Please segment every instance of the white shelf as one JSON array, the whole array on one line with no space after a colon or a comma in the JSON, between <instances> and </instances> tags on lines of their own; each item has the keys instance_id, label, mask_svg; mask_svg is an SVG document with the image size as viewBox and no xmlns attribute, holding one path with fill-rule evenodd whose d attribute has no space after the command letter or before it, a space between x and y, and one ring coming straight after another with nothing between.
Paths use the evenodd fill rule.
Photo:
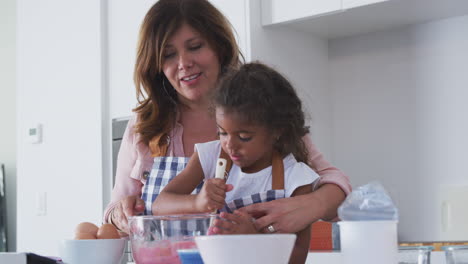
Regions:
<instances>
[{"instance_id":1,"label":"white shelf","mask_svg":"<svg viewBox=\"0 0 468 264\"><path fill-rule=\"evenodd\" d=\"M309 252L308 256L306 260L306 264L322 263L333 264L342 264L343 262L342 256L340 252ZM431 264L446 264L445 257L445 253L441 251L432 251L431 254Z\"/></svg>"},{"instance_id":2,"label":"white shelf","mask_svg":"<svg viewBox=\"0 0 468 264\"><path fill-rule=\"evenodd\" d=\"M284 20L278 23L263 23L264 26L272 28L283 28L285 27L313 34L328 39L332 39L368 33L412 24L416 24L445 18L459 16L468 14L468 0L390 0L356 7L348 9L341 9L341 11L306 17L302 16L298 16L290 20ZM267 13L267 10L262 11Z\"/></svg>"}]
</instances>

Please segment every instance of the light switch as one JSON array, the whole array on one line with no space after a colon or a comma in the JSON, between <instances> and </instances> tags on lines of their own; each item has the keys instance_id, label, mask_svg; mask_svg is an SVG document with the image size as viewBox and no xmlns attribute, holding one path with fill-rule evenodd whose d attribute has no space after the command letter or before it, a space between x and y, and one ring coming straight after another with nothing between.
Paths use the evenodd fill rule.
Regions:
<instances>
[{"instance_id":1,"label":"light switch","mask_svg":"<svg viewBox=\"0 0 468 264\"><path fill-rule=\"evenodd\" d=\"M47 212L47 197L46 192L39 192L37 193L36 202L36 215L39 216L45 216Z\"/></svg>"},{"instance_id":2,"label":"light switch","mask_svg":"<svg viewBox=\"0 0 468 264\"><path fill-rule=\"evenodd\" d=\"M42 126L41 124L37 124L34 126L29 128L28 131L28 142L32 144L37 144L42 142Z\"/></svg>"}]
</instances>

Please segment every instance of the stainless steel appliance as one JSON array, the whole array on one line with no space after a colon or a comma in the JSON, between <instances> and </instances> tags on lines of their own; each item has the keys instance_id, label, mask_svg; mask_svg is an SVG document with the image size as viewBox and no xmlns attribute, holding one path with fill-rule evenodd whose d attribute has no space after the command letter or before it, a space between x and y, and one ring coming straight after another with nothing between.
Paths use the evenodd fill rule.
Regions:
<instances>
[{"instance_id":1,"label":"stainless steel appliance","mask_svg":"<svg viewBox=\"0 0 468 264\"><path fill-rule=\"evenodd\" d=\"M114 186L115 182L116 173L117 159L121 144L124 133L128 123L130 117L123 117L121 118L116 118L112 120L112 176L113 174L112 182L112 186ZM119 264L125 264L133 261L131 251L131 247L130 243L127 243L124 257L122 258L122 262Z\"/></svg>"},{"instance_id":2,"label":"stainless steel appliance","mask_svg":"<svg viewBox=\"0 0 468 264\"><path fill-rule=\"evenodd\" d=\"M115 183L116 170L117 162L117 158L121 143L122 139L130 117L123 117L121 118L116 118L112 120L112 156L113 154L112 163L113 170L112 173L113 177L112 181L112 185L116 184Z\"/></svg>"},{"instance_id":3,"label":"stainless steel appliance","mask_svg":"<svg viewBox=\"0 0 468 264\"><path fill-rule=\"evenodd\" d=\"M8 251L7 242L7 236L6 232L7 228L6 205L6 190L5 186L6 178L4 166L3 164L0 164L0 252L6 252Z\"/></svg>"}]
</instances>

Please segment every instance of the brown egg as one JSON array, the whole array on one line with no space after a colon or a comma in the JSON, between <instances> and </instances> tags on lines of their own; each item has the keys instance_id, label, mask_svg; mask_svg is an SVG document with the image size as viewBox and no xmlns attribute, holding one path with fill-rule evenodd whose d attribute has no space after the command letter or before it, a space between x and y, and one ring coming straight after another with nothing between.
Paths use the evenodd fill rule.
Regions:
<instances>
[{"instance_id":1,"label":"brown egg","mask_svg":"<svg viewBox=\"0 0 468 264\"><path fill-rule=\"evenodd\" d=\"M98 238L94 235L90 233L75 233L75 238L76 240L91 239L96 239Z\"/></svg>"},{"instance_id":2,"label":"brown egg","mask_svg":"<svg viewBox=\"0 0 468 264\"><path fill-rule=\"evenodd\" d=\"M75 234L82 233L82 234L86 233L90 234L96 238L97 236L98 227L94 224L89 222L83 222L79 224L78 224L76 228L75 229Z\"/></svg>"},{"instance_id":3,"label":"brown egg","mask_svg":"<svg viewBox=\"0 0 468 264\"><path fill-rule=\"evenodd\" d=\"M120 238L120 236L116 228L111 224L104 224L98 229L97 234L97 238L100 239L116 239Z\"/></svg>"}]
</instances>

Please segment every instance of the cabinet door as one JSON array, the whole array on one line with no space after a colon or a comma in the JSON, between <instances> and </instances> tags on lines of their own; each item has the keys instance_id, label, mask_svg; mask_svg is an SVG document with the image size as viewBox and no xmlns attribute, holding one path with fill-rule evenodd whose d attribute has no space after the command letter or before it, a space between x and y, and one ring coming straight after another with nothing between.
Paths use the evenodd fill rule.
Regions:
<instances>
[{"instance_id":1,"label":"cabinet door","mask_svg":"<svg viewBox=\"0 0 468 264\"><path fill-rule=\"evenodd\" d=\"M361 6L378 3L381 2L390 1L388 0L343 0L343 4L342 8L344 9L348 9Z\"/></svg>"},{"instance_id":2,"label":"cabinet door","mask_svg":"<svg viewBox=\"0 0 468 264\"><path fill-rule=\"evenodd\" d=\"M277 24L311 17L339 11L341 10L341 0L306 0L308 1L300 0L262 0L262 17L263 25Z\"/></svg>"}]
</instances>

